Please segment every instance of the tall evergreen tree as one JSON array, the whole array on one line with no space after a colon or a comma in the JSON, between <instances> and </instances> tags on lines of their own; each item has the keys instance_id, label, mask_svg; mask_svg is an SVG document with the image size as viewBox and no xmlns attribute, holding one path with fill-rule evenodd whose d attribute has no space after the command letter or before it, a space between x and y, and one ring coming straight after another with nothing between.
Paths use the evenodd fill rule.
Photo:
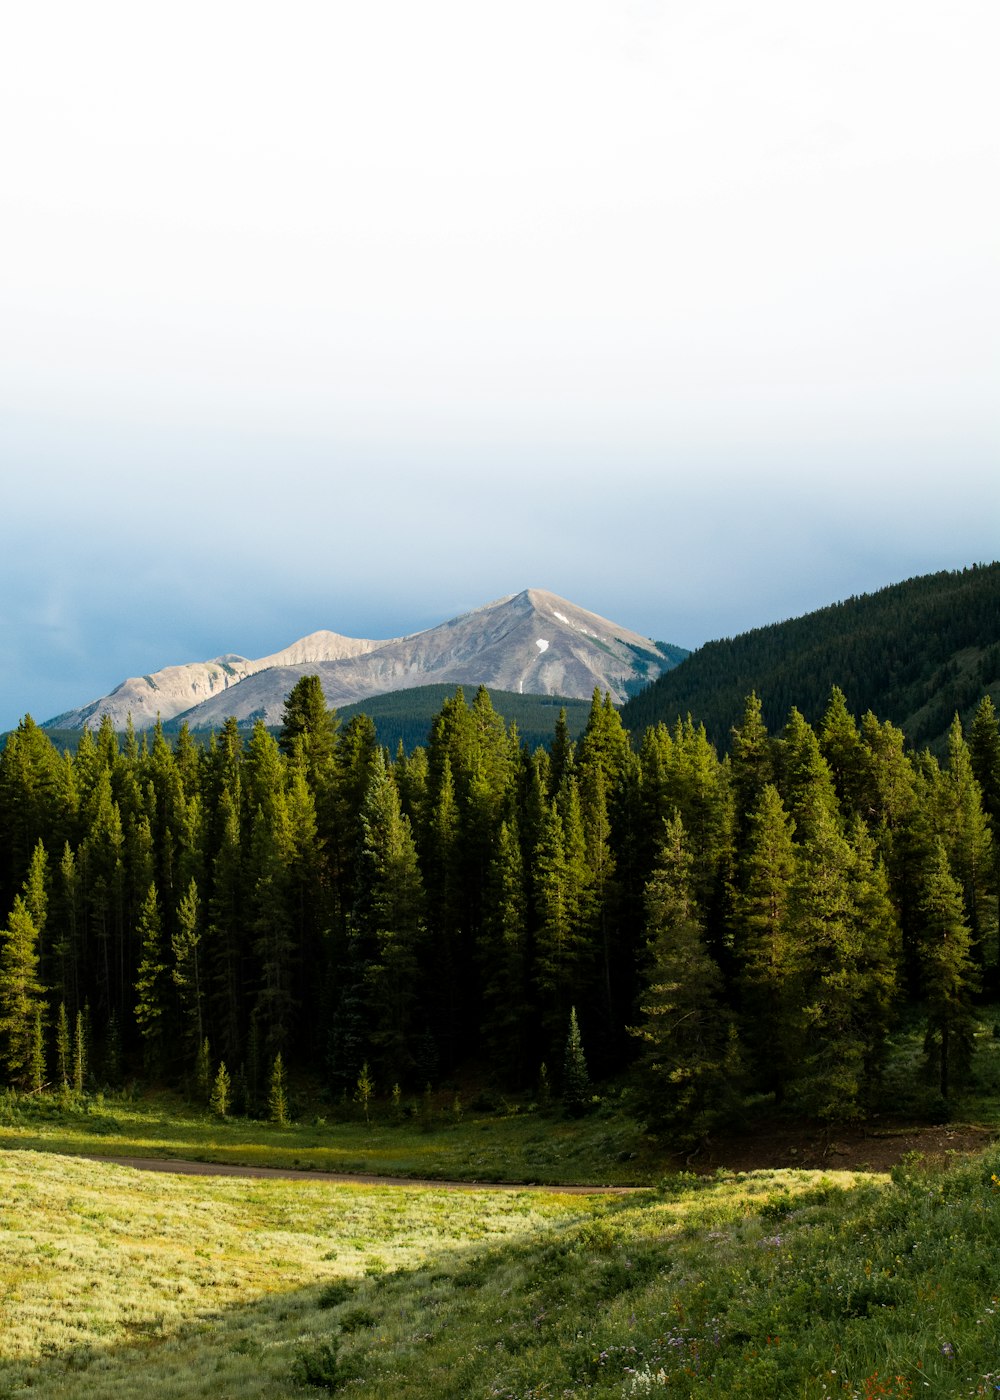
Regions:
<instances>
[{"instance_id":1,"label":"tall evergreen tree","mask_svg":"<svg viewBox=\"0 0 1000 1400\"><path fill-rule=\"evenodd\" d=\"M778 767L778 785L787 809L795 821L798 840L807 842L814 833L814 825L827 817L839 822L840 809L832 774L822 753L815 732L794 706L777 747Z\"/></svg>"},{"instance_id":2,"label":"tall evergreen tree","mask_svg":"<svg viewBox=\"0 0 1000 1400\"><path fill-rule=\"evenodd\" d=\"M528 993L527 914L524 867L516 825L501 824L496 856L490 873L486 916L480 935L478 951L483 1010L480 1034L490 1062L501 1081L514 1086L523 1085L538 1048L532 1035L532 1016Z\"/></svg>"},{"instance_id":3,"label":"tall evergreen tree","mask_svg":"<svg viewBox=\"0 0 1000 1400\"><path fill-rule=\"evenodd\" d=\"M801 990L799 957L789 917L789 902L795 866L794 826L773 783L764 786L759 804L750 816L744 851L739 868L739 893L736 903L735 951L745 1041L752 1056L756 1081L762 1088L783 1094L798 1052L795 1016Z\"/></svg>"},{"instance_id":4,"label":"tall evergreen tree","mask_svg":"<svg viewBox=\"0 0 1000 1400\"><path fill-rule=\"evenodd\" d=\"M177 991L181 1014L182 1036L185 1048L184 1063L188 1073L194 1069L199 1049L205 1039L204 1012L204 993L201 948L202 935L200 901L196 885L193 879L180 899L171 942L173 957L172 978Z\"/></svg>"},{"instance_id":5,"label":"tall evergreen tree","mask_svg":"<svg viewBox=\"0 0 1000 1400\"><path fill-rule=\"evenodd\" d=\"M724 1007L722 979L717 966L707 950L691 886L692 863L681 820L676 815L668 821L658 864L647 886L647 955L646 986L640 997L641 1022L632 1030L642 1046L637 1064L642 1109L650 1124L681 1141L696 1141L733 1108L739 1072L739 1056L734 1029Z\"/></svg>"},{"instance_id":6,"label":"tall evergreen tree","mask_svg":"<svg viewBox=\"0 0 1000 1400\"><path fill-rule=\"evenodd\" d=\"M974 1021L972 999L979 983L979 974L971 955L972 935L966 916L960 886L950 869L944 842L939 837L926 866L921 910L923 922L921 944L923 980L927 1014L925 1056L929 1070L935 1074L942 1098L949 1098L953 1085L969 1071L974 1045Z\"/></svg>"},{"instance_id":7,"label":"tall evergreen tree","mask_svg":"<svg viewBox=\"0 0 1000 1400\"><path fill-rule=\"evenodd\" d=\"M405 1081L413 1076L416 1042L423 1029L419 1015L422 999L419 975L424 938L424 892L411 828L401 809L393 777L380 750L374 765L362 813L363 843L361 861L363 897L356 914L358 932L367 954L364 976L369 1030L382 1082Z\"/></svg>"},{"instance_id":8,"label":"tall evergreen tree","mask_svg":"<svg viewBox=\"0 0 1000 1400\"><path fill-rule=\"evenodd\" d=\"M151 1073L160 1074L165 1067L169 1028L169 987L170 973L160 916L158 895L155 884L150 884L139 917L137 929L141 952L135 987L134 1017L142 1039L145 1065Z\"/></svg>"},{"instance_id":9,"label":"tall evergreen tree","mask_svg":"<svg viewBox=\"0 0 1000 1400\"><path fill-rule=\"evenodd\" d=\"M567 1113L575 1117L581 1116L588 1108L591 1096L591 1086L575 1007L572 1006L563 1063L562 1092L563 1105Z\"/></svg>"},{"instance_id":10,"label":"tall evergreen tree","mask_svg":"<svg viewBox=\"0 0 1000 1400\"><path fill-rule=\"evenodd\" d=\"M867 847L860 857L842 834L822 795L818 795L808 823L810 834L797 853L797 866L790 893L789 922L797 953L802 1001L797 1023L802 1049L792 1076L791 1099L804 1111L832 1123L863 1117L875 1089L874 1079L882 1062L894 994L898 933L886 886Z\"/></svg>"},{"instance_id":11,"label":"tall evergreen tree","mask_svg":"<svg viewBox=\"0 0 1000 1400\"><path fill-rule=\"evenodd\" d=\"M585 998L590 983L592 948L580 916L580 888L584 875L579 862L579 850L575 841L568 851L564 827L557 804L553 801L546 812L532 862L535 922L534 941L534 969L545 1059L558 1061L570 1007Z\"/></svg>"},{"instance_id":12,"label":"tall evergreen tree","mask_svg":"<svg viewBox=\"0 0 1000 1400\"><path fill-rule=\"evenodd\" d=\"M751 813L757 810L766 784L775 781L775 766L774 743L770 737L763 716L761 700L754 691L746 697L743 716L740 725L733 730L731 752L731 770L736 821L737 842L741 843L746 834Z\"/></svg>"},{"instance_id":13,"label":"tall evergreen tree","mask_svg":"<svg viewBox=\"0 0 1000 1400\"><path fill-rule=\"evenodd\" d=\"M0 1061L10 1083L18 1087L31 1088L32 1073L36 1058L36 1020L44 1011L45 995L38 973L38 932L24 899L17 895L6 927L0 934Z\"/></svg>"}]
</instances>

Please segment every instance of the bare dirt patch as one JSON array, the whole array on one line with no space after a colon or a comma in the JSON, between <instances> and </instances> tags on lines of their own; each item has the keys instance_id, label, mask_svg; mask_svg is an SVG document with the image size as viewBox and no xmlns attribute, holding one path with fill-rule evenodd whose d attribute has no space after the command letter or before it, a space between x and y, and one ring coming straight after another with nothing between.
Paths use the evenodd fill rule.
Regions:
<instances>
[{"instance_id":1,"label":"bare dirt patch","mask_svg":"<svg viewBox=\"0 0 1000 1400\"><path fill-rule=\"evenodd\" d=\"M710 1140L704 1148L675 1164L699 1172L713 1172L721 1168L734 1171L789 1168L886 1172L914 1152L930 1164L946 1165L962 1157L982 1152L996 1138L992 1130L970 1126L930 1126L898 1125L826 1132L811 1126L776 1125L745 1136L721 1136Z\"/></svg>"}]
</instances>

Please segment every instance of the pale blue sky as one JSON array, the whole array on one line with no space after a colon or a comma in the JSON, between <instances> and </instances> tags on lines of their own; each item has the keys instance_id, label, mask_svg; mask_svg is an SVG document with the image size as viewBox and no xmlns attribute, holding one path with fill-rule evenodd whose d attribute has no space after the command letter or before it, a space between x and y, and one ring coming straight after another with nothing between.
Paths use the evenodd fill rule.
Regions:
<instances>
[{"instance_id":1,"label":"pale blue sky","mask_svg":"<svg viewBox=\"0 0 1000 1400\"><path fill-rule=\"evenodd\" d=\"M57 2L8 16L0 59L0 127L7 133L0 182L0 452L4 528L0 570L0 728L89 701L129 675L230 650L262 656L319 627L370 637L412 631L526 586L543 586L651 636L691 646L916 574L997 557L1000 334L1000 100L993 70L1000 22L993 0L853 0L821 8L796 1L538 0L290 4L177 3L168 7Z\"/></svg>"}]
</instances>

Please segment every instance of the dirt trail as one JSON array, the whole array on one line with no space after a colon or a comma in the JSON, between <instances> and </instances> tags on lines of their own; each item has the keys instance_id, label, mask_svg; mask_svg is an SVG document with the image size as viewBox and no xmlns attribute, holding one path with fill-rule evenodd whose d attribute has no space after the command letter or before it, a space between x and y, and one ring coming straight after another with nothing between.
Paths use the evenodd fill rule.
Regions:
<instances>
[{"instance_id":1,"label":"dirt trail","mask_svg":"<svg viewBox=\"0 0 1000 1400\"><path fill-rule=\"evenodd\" d=\"M298 1181L359 1185L404 1187L453 1191L528 1191L575 1195L621 1195L644 1189L639 1187L583 1184L558 1185L484 1181L461 1181L393 1176L359 1173L339 1173L316 1170L251 1166L190 1160L81 1153L81 1157L98 1162L106 1162L135 1169L189 1175L222 1176L252 1179L269 1178Z\"/></svg>"}]
</instances>

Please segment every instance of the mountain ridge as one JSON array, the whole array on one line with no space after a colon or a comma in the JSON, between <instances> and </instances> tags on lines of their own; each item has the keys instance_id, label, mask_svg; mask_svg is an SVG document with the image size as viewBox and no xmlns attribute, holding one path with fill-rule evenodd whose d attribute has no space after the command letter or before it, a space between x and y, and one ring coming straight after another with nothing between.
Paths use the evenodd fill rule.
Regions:
<instances>
[{"instance_id":1,"label":"mountain ridge","mask_svg":"<svg viewBox=\"0 0 1000 1400\"><path fill-rule=\"evenodd\" d=\"M192 728L217 727L232 715L241 722L279 723L286 695L304 674L319 674L328 703L335 707L355 703L375 695L433 684L484 685L514 692L588 698L596 687L620 702L687 655L684 649L655 641L543 589L529 588L486 604L414 634L380 640L352 638L320 629L268 656L255 660L230 652L203 662L184 663L123 681L107 695L45 721L43 729L95 728L107 714L116 729L124 728L129 718L140 731L160 721L186 720Z\"/></svg>"}]
</instances>

